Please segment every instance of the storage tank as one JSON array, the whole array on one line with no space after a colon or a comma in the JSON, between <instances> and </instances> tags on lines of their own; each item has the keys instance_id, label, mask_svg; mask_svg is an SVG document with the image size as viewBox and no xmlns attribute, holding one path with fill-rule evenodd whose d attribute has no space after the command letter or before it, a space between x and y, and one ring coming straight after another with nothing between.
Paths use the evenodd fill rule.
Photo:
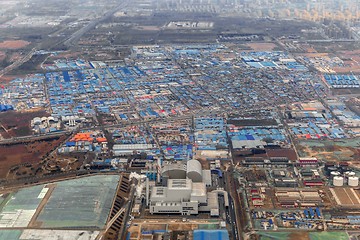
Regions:
<instances>
[{"instance_id":1,"label":"storage tank","mask_svg":"<svg viewBox=\"0 0 360 240\"><path fill-rule=\"evenodd\" d=\"M339 176L335 176L333 179L333 185L336 186L343 186L344 182L344 178Z\"/></svg>"},{"instance_id":2,"label":"storage tank","mask_svg":"<svg viewBox=\"0 0 360 240\"><path fill-rule=\"evenodd\" d=\"M202 168L201 163L197 160L189 160L187 163L187 177L193 181L194 182L202 182Z\"/></svg>"},{"instance_id":3,"label":"storage tank","mask_svg":"<svg viewBox=\"0 0 360 240\"><path fill-rule=\"evenodd\" d=\"M339 176L340 174L340 172L336 171L332 171L330 174L330 175L333 179L335 176Z\"/></svg>"},{"instance_id":4,"label":"storage tank","mask_svg":"<svg viewBox=\"0 0 360 240\"><path fill-rule=\"evenodd\" d=\"M353 176L352 176L348 178L348 185L352 187L357 187L359 184L359 177Z\"/></svg>"},{"instance_id":5,"label":"storage tank","mask_svg":"<svg viewBox=\"0 0 360 240\"><path fill-rule=\"evenodd\" d=\"M41 124L41 118L39 117L35 117L33 121L34 122L34 126L35 125Z\"/></svg>"},{"instance_id":6,"label":"storage tank","mask_svg":"<svg viewBox=\"0 0 360 240\"><path fill-rule=\"evenodd\" d=\"M354 177L356 175L355 172L352 172L350 171L345 173L347 177Z\"/></svg>"}]
</instances>

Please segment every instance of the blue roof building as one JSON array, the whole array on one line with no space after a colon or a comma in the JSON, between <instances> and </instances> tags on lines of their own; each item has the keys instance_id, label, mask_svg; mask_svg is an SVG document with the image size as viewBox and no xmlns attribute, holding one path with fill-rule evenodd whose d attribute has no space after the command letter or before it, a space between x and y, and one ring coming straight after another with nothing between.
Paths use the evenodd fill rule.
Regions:
<instances>
[{"instance_id":1,"label":"blue roof building","mask_svg":"<svg viewBox=\"0 0 360 240\"><path fill-rule=\"evenodd\" d=\"M194 230L193 240L229 240L229 235L227 231L228 230Z\"/></svg>"}]
</instances>

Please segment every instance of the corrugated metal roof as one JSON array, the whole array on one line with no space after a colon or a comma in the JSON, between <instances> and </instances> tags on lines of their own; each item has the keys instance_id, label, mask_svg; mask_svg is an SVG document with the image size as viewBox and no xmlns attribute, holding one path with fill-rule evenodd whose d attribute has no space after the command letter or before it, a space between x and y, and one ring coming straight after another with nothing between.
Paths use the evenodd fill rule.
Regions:
<instances>
[{"instance_id":1,"label":"corrugated metal roof","mask_svg":"<svg viewBox=\"0 0 360 240\"><path fill-rule=\"evenodd\" d=\"M227 231L228 230L194 230L194 234L193 239L196 240L229 240L229 235Z\"/></svg>"}]
</instances>

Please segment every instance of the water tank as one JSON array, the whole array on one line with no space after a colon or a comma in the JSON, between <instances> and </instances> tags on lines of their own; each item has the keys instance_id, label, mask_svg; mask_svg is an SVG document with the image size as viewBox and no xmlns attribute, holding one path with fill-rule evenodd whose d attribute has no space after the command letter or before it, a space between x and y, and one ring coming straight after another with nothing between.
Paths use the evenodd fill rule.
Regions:
<instances>
[{"instance_id":1,"label":"water tank","mask_svg":"<svg viewBox=\"0 0 360 240\"><path fill-rule=\"evenodd\" d=\"M347 177L354 177L356 175L355 172L349 172L351 171L345 173Z\"/></svg>"},{"instance_id":2,"label":"water tank","mask_svg":"<svg viewBox=\"0 0 360 240\"><path fill-rule=\"evenodd\" d=\"M332 178L336 176L339 176L341 174L337 171L332 171L330 174Z\"/></svg>"},{"instance_id":3,"label":"water tank","mask_svg":"<svg viewBox=\"0 0 360 240\"><path fill-rule=\"evenodd\" d=\"M39 117L35 117L33 121L35 125L37 124L41 124L41 118Z\"/></svg>"},{"instance_id":4,"label":"water tank","mask_svg":"<svg viewBox=\"0 0 360 240\"><path fill-rule=\"evenodd\" d=\"M352 176L348 178L348 185L352 187L357 187L359 184L359 177Z\"/></svg>"},{"instance_id":5,"label":"water tank","mask_svg":"<svg viewBox=\"0 0 360 240\"><path fill-rule=\"evenodd\" d=\"M344 178L339 176L335 176L333 179L333 185L336 186L343 186L344 182Z\"/></svg>"},{"instance_id":6,"label":"water tank","mask_svg":"<svg viewBox=\"0 0 360 240\"><path fill-rule=\"evenodd\" d=\"M189 160L187 163L187 177L191 179L194 182L202 182L202 168L201 163L197 160Z\"/></svg>"}]
</instances>

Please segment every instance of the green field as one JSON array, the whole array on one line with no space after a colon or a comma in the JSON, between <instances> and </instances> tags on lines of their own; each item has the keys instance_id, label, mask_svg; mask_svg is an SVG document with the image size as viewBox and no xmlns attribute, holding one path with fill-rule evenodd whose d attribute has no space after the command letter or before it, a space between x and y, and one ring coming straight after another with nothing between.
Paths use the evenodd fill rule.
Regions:
<instances>
[{"instance_id":1,"label":"green field","mask_svg":"<svg viewBox=\"0 0 360 240\"><path fill-rule=\"evenodd\" d=\"M331 146L335 145L343 147L359 147L360 145L360 138L355 138L353 139L348 139L330 140L303 140L299 141L300 145L307 145L311 147L320 147Z\"/></svg>"},{"instance_id":2,"label":"green field","mask_svg":"<svg viewBox=\"0 0 360 240\"><path fill-rule=\"evenodd\" d=\"M311 240L328 240L332 239L341 240L348 240L349 238L347 233L345 232L310 232L309 235Z\"/></svg>"},{"instance_id":3,"label":"green field","mask_svg":"<svg viewBox=\"0 0 360 240\"><path fill-rule=\"evenodd\" d=\"M313 240L348 240L349 238L347 233L345 232L311 232L299 231L296 231L292 232L258 232L258 236L259 235L261 240Z\"/></svg>"},{"instance_id":4,"label":"green field","mask_svg":"<svg viewBox=\"0 0 360 240\"><path fill-rule=\"evenodd\" d=\"M20 238L22 231L20 230L6 230L2 229L4 230L0 230L0 239L16 240Z\"/></svg>"}]
</instances>

